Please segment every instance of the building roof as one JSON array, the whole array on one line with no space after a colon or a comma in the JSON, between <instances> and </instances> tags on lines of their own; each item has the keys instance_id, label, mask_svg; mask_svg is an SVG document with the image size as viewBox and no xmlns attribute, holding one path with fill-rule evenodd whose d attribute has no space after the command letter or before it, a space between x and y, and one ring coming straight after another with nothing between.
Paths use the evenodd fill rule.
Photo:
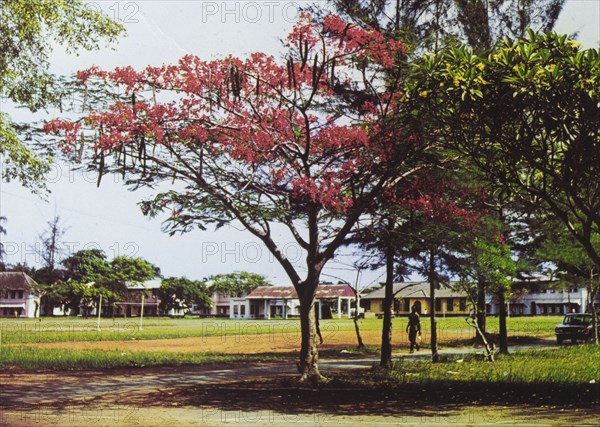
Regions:
<instances>
[{"instance_id":1,"label":"building roof","mask_svg":"<svg viewBox=\"0 0 600 427\"><path fill-rule=\"evenodd\" d=\"M0 289L9 290L31 290L31 287L37 285L37 284L30 276L23 272L0 272Z\"/></svg>"},{"instance_id":2,"label":"building roof","mask_svg":"<svg viewBox=\"0 0 600 427\"><path fill-rule=\"evenodd\" d=\"M299 299L294 286L261 286L253 290L246 298L249 299ZM317 289L316 296L317 299L330 299L340 297L349 297L353 298L355 295L353 289L348 285L319 285Z\"/></svg>"},{"instance_id":3,"label":"building roof","mask_svg":"<svg viewBox=\"0 0 600 427\"><path fill-rule=\"evenodd\" d=\"M513 278L513 284L536 283L546 283L553 282L559 280L555 277L549 276L550 275L538 274L534 275L534 274L521 273L517 277Z\"/></svg>"},{"instance_id":4,"label":"building roof","mask_svg":"<svg viewBox=\"0 0 600 427\"><path fill-rule=\"evenodd\" d=\"M394 283L393 291L396 299L409 298L429 298L430 292L430 284L427 282L402 282L400 283ZM439 298L458 298L467 296L464 293L456 291L446 286L442 285L439 289L436 289L435 296ZM363 299L384 299L385 295L385 286L361 297Z\"/></svg>"},{"instance_id":5,"label":"building roof","mask_svg":"<svg viewBox=\"0 0 600 427\"><path fill-rule=\"evenodd\" d=\"M127 282L126 285L127 289L132 290L139 290L156 289L160 288L162 281L161 279L157 279L153 280L149 280L142 282Z\"/></svg>"}]
</instances>

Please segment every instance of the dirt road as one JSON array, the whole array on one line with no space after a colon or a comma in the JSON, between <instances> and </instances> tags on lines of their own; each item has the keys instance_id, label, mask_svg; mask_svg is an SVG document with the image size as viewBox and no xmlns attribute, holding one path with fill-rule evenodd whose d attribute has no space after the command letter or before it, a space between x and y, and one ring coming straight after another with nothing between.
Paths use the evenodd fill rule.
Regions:
<instances>
[{"instance_id":1,"label":"dirt road","mask_svg":"<svg viewBox=\"0 0 600 427\"><path fill-rule=\"evenodd\" d=\"M585 425L594 426L600 424L600 410L566 410L558 408L539 408L523 405L509 407L472 405L414 405L391 399L372 399L366 395L356 395L346 398L341 390L338 399L323 401L317 396L310 400L311 390L306 390L310 403L293 398L286 398L289 389L269 390L270 399L261 397L261 390L248 385L248 380L273 376L291 377L295 375L295 367L290 363L270 363L266 364L240 364L175 368L136 368L116 371L28 372L5 372L0 375L0 426L167 426L190 425L215 426L227 425L244 426L318 425L353 426L359 424L374 426L510 425ZM372 365L375 358L321 361L322 372L334 375L338 369L363 369ZM248 388L243 393L244 399L231 400L228 396L240 395L240 387Z\"/></svg>"}]
</instances>

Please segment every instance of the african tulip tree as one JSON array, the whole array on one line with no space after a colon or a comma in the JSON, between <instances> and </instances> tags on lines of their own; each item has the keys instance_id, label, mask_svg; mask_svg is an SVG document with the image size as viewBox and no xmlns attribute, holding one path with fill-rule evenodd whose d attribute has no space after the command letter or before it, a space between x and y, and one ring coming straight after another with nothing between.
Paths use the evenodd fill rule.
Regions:
<instances>
[{"instance_id":1,"label":"african tulip tree","mask_svg":"<svg viewBox=\"0 0 600 427\"><path fill-rule=\"evenodd\" d=\"M195 56L185 56L177 64L136 71L128 66L106 73L95 68L78 73L82 82L89 86L95 83L119 88L123 96L101 111L93 111L80 121L53 121L46 126L47 131L63 133L62 143L68 151L87 138L93 138L92 147L101 173L122 169L134 187L163 185L170 188L141 203L143 213L153 215L168 211L167 229L172 233L236 221L261 241L284 269L297 291L300 301L302 341L299 367L303 380L319 380L314 301L321 271L378 196L418 168L415 164L425 147L421 139L411 136L407 126L398 126L401 104L399 57L404 56L404 44L386 38L376 31L348 25L339 17L329 16L320 24L315 24L308 15L303 15L285 41L286 53L285 62L263 53L253 53L245 59L233 57L205 62ZM305 254L305 265L299 268L289 260L273 238L273 224L283 224Z\"/></svg>"}]
</instances>

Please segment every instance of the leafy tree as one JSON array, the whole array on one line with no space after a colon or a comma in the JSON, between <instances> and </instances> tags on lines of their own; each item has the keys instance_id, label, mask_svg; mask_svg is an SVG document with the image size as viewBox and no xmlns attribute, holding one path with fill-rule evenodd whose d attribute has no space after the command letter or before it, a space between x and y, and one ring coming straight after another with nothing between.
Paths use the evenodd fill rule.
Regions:
<instances>
[{"instance_id":1,"label":"leafy tree","mask_svg":"<svg viewBox=\"0 0 600 427\"><path fill-rule=\"evenodd\" d=\"M409 256L413 261L413 269L426 278L430 285L429 294L432 362L438 362L436 306L435 301L436 290L444 283L448 281L447 276L458 271L463 262L465 249L474 237L473 233L484 211L483 204L484 200L479 186L471 181L467 170L463 169L464 165L447 158L441 165L435 166L421 172L410 186L402 193L398 203L410 212L406 238Z\"/></svg>"},{"instance_id":2,"label":"leafy tree","mask_svg":"<svg viewBox=\"0 0 600 427\"><path fill-rule=\"evenodd\" d=\"M546 32L553 28L564 4L564 0L531 0L527 1L505 0L488 1L484 0L447 0L425 1L403 0L394 1L382 0L358 0L344 1L332 0L335 7L360 25L373 27L383 32L387 37L394 38L402 37L413 46L413 54L420 55L424 52L431 51L437 52L443 41L448 39L461 40L477 52L488 52L506 36L523 36L528 28L535 28ZM484 284L480 281L478 321L482 323L485 319ZM435 128L435 122L422 120L424 128ZM384 319L384 336L391 336L391 330ZM423 90L418 93L426 96L429 91ZM451 157L456 154L451 152L445 154ZM431 138L437 138L435 130Z\"/></svg>"},{"instance_id":3,"label":"leafy tree","mask_svg":"<svg viewBox=\"0 0 600 427\"><path fill-rule=\"evenodd\" d=\"M72 281L67 282L62 280L55 283L50 286L46 285L46 292L42 301L42 304L45 308L46 313L52 313L53 308L57 306L60 307L62 312L66 313L68 309L73 310L73 313L78 313L81 298L74 290Z\"/></svg>"},{"instance_id":4,"label":"leafy tree","mask_svg":"<svg viewBox=\"0 0 600 427\"><path fill-rule=\"evenodd\" d=\"M65 275L66 281L59 286L56 293L58 297L64 300L63 305L68 306L74 314L79 314L80 305L84 307L84 314L86 316L95 298L100 296L93 289L109 280L112 273L110 266L103 251L99 249L90 249L86 250L81 250L64 259L61 263L65 268Z\"/></svg>"},{"instance_id":5,"label":"leafy tree","mask_svg":"<svg viewBox=\"0 0 600 427\"><path fill-rule=\"evenodd\" d=\"M193 304L202 308L210 308L212 304L208 289L205 283L201 281L194 281L184 277L178 278L174 277L170 277L163 280L159 289L160 307L161 311L166 312L170 310L189 310Z\"/></svg>"},{"instance_id":6,"label":"leafy tree","mask_svg":"<svg viewBox=\"0 0 600 427\"><path fill-rule=\"evenodd\" d=\"M476 281L478 301L481 297L481 287L496 296L499 308L499 351L504 354L508 353L507 332L506 322L507 318L506 303L506 294L510 289L512 281L516 274L517 263L512 259L510 249L505 240L503 233L498 233L493 240L483 235L473 241L469 248L467 261L464 265L461 274L464 279ZM485 334L485 318L480 311L481 303L474 304L478 335L484 343L488 340Z\"/></svg>"},{"instance_id":7,"label":"leafy tree","mask_svg":"<svg viewBox=\"0 0 600 427\"><path fill-rule=\"evenodd\" d=\"M17 106L27 108L34 112L52 105L60 105L63 88L58 78L49 73L49 57L54 43L64 46L70 54L83 50L94 50L99 48L103 40L111 44L125 29L121 26L95 10L83 0L3 0L0 5L0 93ZM45 159L35 154L26 144L22 135L26 128L12 122L8 114L0 111L0 154L6 157L2 178L8 180L15 178L34 191L40 191L44 173L48 170L50 158Z\"/></svg>"},{"instance_id":8,"label":"leafy tree","mask_svg":"<svg viewBox=\"0 0 600 427\"><path fill-rule=\"evenodd\" d=\"M236 297L241 297L251 292L259 286L270 286L271 284L263 275L242 271L244 272L238 272L226 274L220 274L209 277L210 289L211 292L217 292L227 296Z\"/></svg>"},{"instance_id":9,"label":"leafy tree","mask_svg":"<svg viewBox=\"0 0 600 427\"><path fill-rule=\"evenodd\" d=\"M545 231L547 238L538 250L537 254L540 260L553 263L557 270L555 275L570 284L583 285L587 290L587 311L591 313L593 318L592 326L594 333L594 342L599 345L598 328L598 314L594 301L597 295L600 295L600 270L596 264L592 262L587 253L562 224L549 224ZM600 252L600 233L591 235L591 243Z\"/></svg>"},{"instance_id":10,"label":"leafy tree","mask_svg":"<svg viewBox=\"0 0 600 427\"><path fill-rule=\"evenodd\" d=\"M419 46L432 47L436 40L449 37L462 40L477 51L488 51L506 36L522 36L528 28L533 28L546 32L553 28L564 4L564 0L528 0L524 1L514 0L440 0L430 1L408 0L348 0L333 0L335 7L348 16L364 25L369 25L389 34L401 34L406 39Z\"/></svg>"},{"instance_id":11,"label":"leafy tree","mask_svg":"<svg viewBox=\"0 0 600 427\"><path fill-rule=\"evenodd\" d=\"M380 365L384 370L393 368L392 351L393 326L392 322L394 298L394 283L403 279L409 272L406 249L407 239L411 226L407 220L408 214L399 205L389 202L386 206L380 206L378 214L371 214L369 221L363 224L352 240L353 244L358 245L363 259L362 263L374 269L385 267L384 296L382 307L383 314Z\"/></svg>"},{"instance_id":12,"label":"leafy tree","mask_svg":"<svg viewBox=\"0 0 600 427\"><path fill-rule=\"evenodd\" d=\"M112 278L117 281L124 282L143 282L160 276L160 269L156 266L141 258L132 258L124 256L117 256L109 263L112 270Z\"/></svg>"},{"instance_id":13,"label":"leafy tree","mask_svg":"<svg viewBox=\"0 0 600 427\"><path fill-rule=\"evenodd\" d=\"M102 282L111 276L112 270L104 252L99 249L86 249L75 252L61 262L66 269L66 277L76 282L86 283L84 282Z\"/></svg>"},{"instance_id":14,"label":"leafy tree","mask_svg":"<svg viewBox=\"0 0 600 427\"><path fill-rule=\"evenodd\" d=\"M113 304L122 299L127 293L127 282L141 282L156 277L159 269L150 263L140 258L116 257L109 263L103 251L99 249L79 250L61 262L66 268L67 287L71 287L67 293L68 304L75 313L81 300L84 307L91 308L92 304L99 299L100 295L103 294L103 300L109 305ZM60 288L58 294L64 297L65 292Z\"/></svg>"},{"instance_id":15,"label":"leafy tree","mask_svg":"<svg viewBox=\"0 0 600 427\"><path fill-rule=\"evenodd\" d=\"M597 178L600 174L600 127L597 119L600 115L600 51L596 49L585 50L565 36L529 32L526 38L504 41L495 52L487 57L478 56L464 47L449 47L440 54L426 58L417 68L418 84L410 85L411 99L422 106L422 119L436 124L436 132L447 144L469 158L482 180L533 210L542 209L563 223L596 265L600 268L600 254L592 242L592 236L600 231L600 184Z\"/></svg>"},{"instance_id":16,"label":"leafy tree","mask_svg":"<svg viewBox=\"0 0 600 427\"><path fill-rule=\"evenodd\" d=\"M251 54L246 60L231 57L208 62L187 55L176 65L149 68L139 72L127 67L109 73L95 69L79 73L88 86L96 82L121 86L126 97L118 100L105 111L94 111L84 121L98 131L95 154L101 172L123 171L134 185L155 187L161 182L177 182L176 186L142 203L143 212L152 215L168 211L167 230L174 233L237 221L263 243L287 273L299 296L302 337L299 367L303 380L319 381L316 321L313 307L320 274L362 216L380 194L414 172L414 163L425 148L425 141L410 136L410 126L399 127L392 122L402 107L399 91L402 75L395 63L404 53L404 44L383 37L379 32L348 25L337 16L329 16L320 27L304 14L286 41L287 58L284 63L262 53ZM305 275L286 257L272 230L274 223L282 224L306 254ZM82 123L56 120L45 126L48 132L65 132L63 143L68 148L90 134L82 129ZM298 225L305 225L306 233L301 232Z\"/></svg>"}]
</instances>

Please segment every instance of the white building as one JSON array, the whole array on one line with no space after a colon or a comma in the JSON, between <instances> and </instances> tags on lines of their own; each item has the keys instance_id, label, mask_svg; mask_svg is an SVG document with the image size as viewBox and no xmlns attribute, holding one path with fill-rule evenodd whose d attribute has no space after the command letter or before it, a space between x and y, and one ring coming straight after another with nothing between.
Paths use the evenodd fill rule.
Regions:
<instances>
[{"instance_id":1,"label":"white building","mask_svg":"<svg viewBox=\"0 0 600 427\"><path fill-rule=\"evenodd\" d=\"M116 303L116 316L131 317L139 317L143 313L144 316L159 316L159 305L161 301L158 295L158 291L162 283L160 279L150 280L142 282L126 282L127 291L122 300Z\"/></svg>"},{"instance_id":2,"label":"white building","mask_svg":"<svg viewBox=\"0 0 600 427\"><path fill-rule=\"evenodd\" d=\"M0 317L23 317L28 318L39 317L39 308L40 298L35 292L35 287L37 284L31 277L22 272L0 272Z\"/></svg>"},{"instance_id":3,"label":"white building","mask_svg":"<svg viewBox=\"0 0 600 427\"><path fill-rule=\"evenodd\" d=\"M300 313L300 303L294 286L263 286L257 288L244 298L230 298L229 317L233 319L270 319L276 317L284 319L291 317L298 317ZM349 285L319 285L316 295L317 311L319 318L329 318L334 317L341 318L344 313L349 318L351 318L351 304L355 297L355 293Z\"/></svg>"},{"instance_id":4,"label":"white building","mask_svg":"<svg viewBox=\"0 0 600 427\"><path fill-rule=\"evenodd\" d=\"M214 292L211 296L212 306L208 308L200 308L193 304L191 310L192 314L196 314L202 317L230 317L231 302L234 300L238 300L239 298L230 296L225 294L221 292ZM244 298L245 296L240 297Z\"/></svg>"},{"instance_id":5,"label":"white building","mask_svg":"<svg viewBox=\"0 0 600 427\"><path fill-rule=\"evenodd\" d=\"M549 289L548 285L553 280L548 277L542 276L540 277L517 281L513 282L513 289L516 289L512 296L507 296L507 306L509 315L513 316L526 315L524 316L547 315L560 315L568 313L585 313L588 308L588 293L587 288ZM493 294L486 295L487 313L494 315L499 314L499 308ZM594 302L596 306L600 308L600 295L597 294Z\"/></svg>"}]
</instances>

